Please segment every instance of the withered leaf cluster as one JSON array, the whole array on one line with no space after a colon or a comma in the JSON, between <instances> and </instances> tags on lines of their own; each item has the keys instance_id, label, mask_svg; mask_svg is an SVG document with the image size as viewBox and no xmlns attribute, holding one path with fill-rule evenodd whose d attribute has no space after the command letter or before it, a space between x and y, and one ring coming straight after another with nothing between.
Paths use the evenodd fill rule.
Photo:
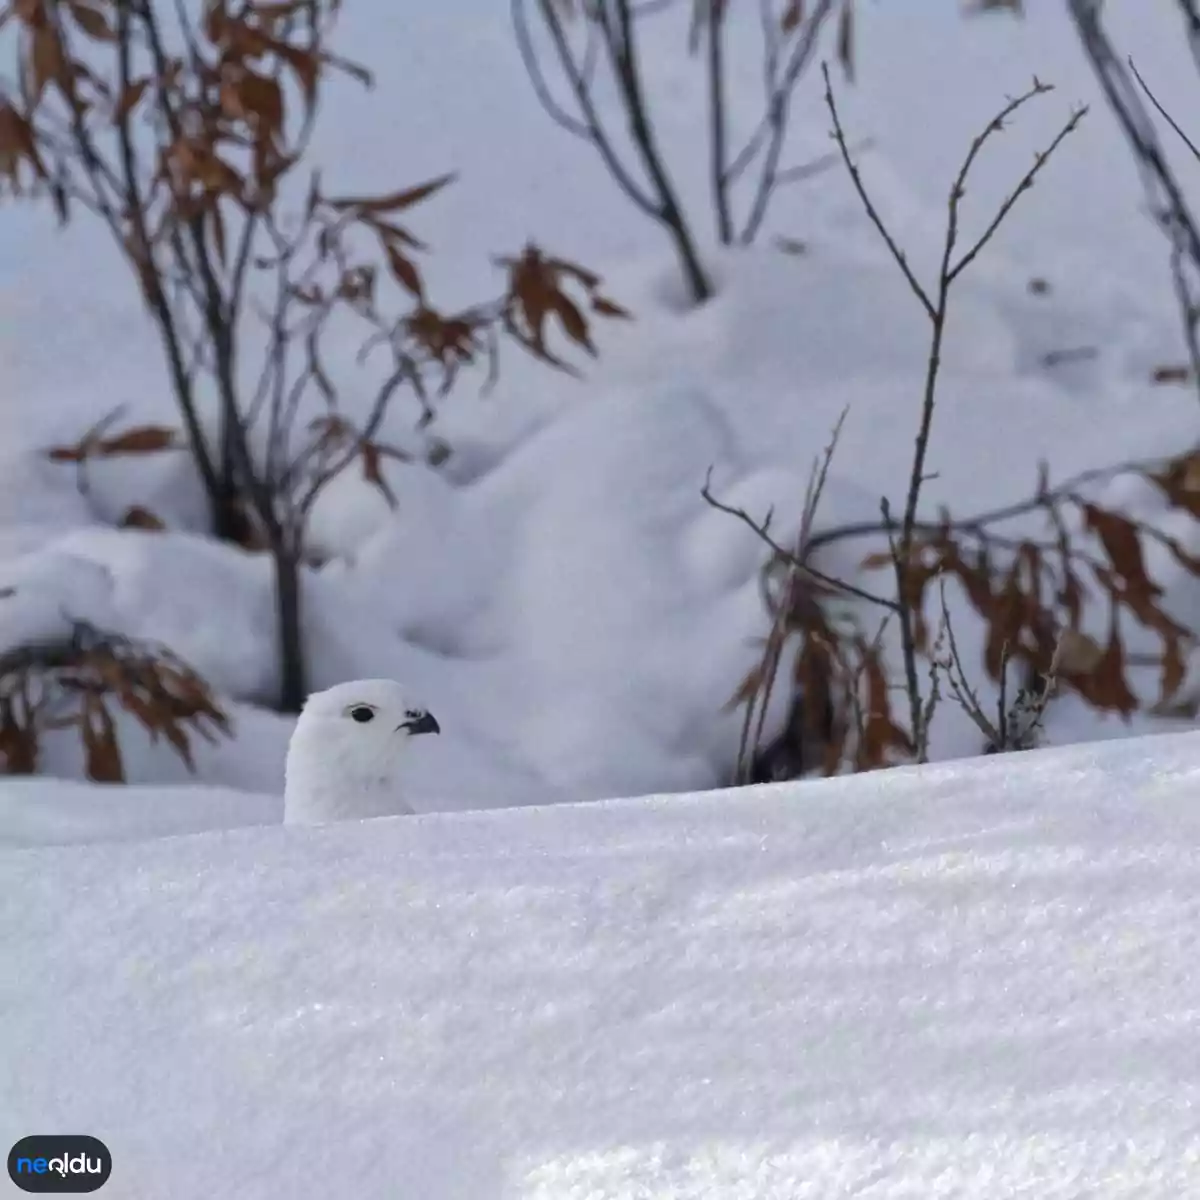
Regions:
<instances>
[{"instance_id":1,"label":"withered leaf cluster","mask_svg":"<svg viewBox=\"0 0 1200 1200\"><path fill-rule=\"evenodd\" d=\"M192 737L198 735L210 742L231 732L228 719L201 676L165 647L104 632L84 622L76 622L69 637L54 642L26 645L0 656L0 774L34 774L37 770L42 738L51 729L76 729L81 740L87 777L95 782L120 783L127 779L115 719L119 711L131 715L156 743L163 738L193 771Z\"/></svg>"},{"instance_id":2,"label":"withered leaf cluster","mask_svg":"<svg viewBox=\"0 0 1200 1200\"><path fill-rule=\"evenodd\" d=\"M1186 572L1200 579L1200 560L1179 541L1151 524L1105 507L1074 491L1051 492L1043 481L1030 506L1044 514L1048 535L1007 538L987 526L957 525L948 517L914 546L908 601L919 618L919 643L926 650L929 636L924 611L929 583L942 578L955 578L986 628L983 667L988 678L997 683L1006 658L1025 667L1028 677L1045 676L1058 649L1055 671L1059 691L1075 692L1094 709L1128 717L1143 707L1130 674L1132 667L1151 665L1159 670L1159 694L1148 703L1157 711L1176 710L1187 671L1187 659L1195 634L1165 609L1163 588L1148 575L1144 548L1150 541L1164 547ZM1170 508L1200 519L1200 455L1190 451L1156 468L1135 471L1158 489ZM1140 626L1158 648L1152 656L1130 654L1126 644L1130 624ZM1187 704L1179 715L1194 715L1194 704Z\"/></svg>"},{"instance_id":3,"label":"withered leaf cluster","mask_svg":"<svg viewBox=\"0 0 1200 1200\"><path fill-rule=\"evenodd\" d=\"M1044 478L1021 512L1042 514L1048 531L1042 536L1004 534L1001 521L943 519L919 529L904 578L909 593L898 599L912 612L918 649L930 660L936 659L940 628L936 596L945 581L954 580L984 627L981 674L999 686L1010 664L1030 686L1052 677L1056 694L1075 693L1093 709L1127 719L1139 711L1191 719L1200 711L1200 697L1185 686L1196 633L1167 608L1163 587L1148 573L1146 547L1159 545L1189 575L1200 580L1200 559L1177 536L1101 504L1072 488L1051 490ZM901 691L889 679L877 638L868 638L836 592L804 579L777 553L765 567L765 580L787 572L791 586L765 589L776 636L793 646L789 716L776 740L758 749L760 778L874 769L910 759L915 750L910 732L896 716L893 703ZM1200 521L1200 451L1190 451L1157 465L1130 469L1161 492L1169 511L1182 512ZM730 704L745 706L767 686L767 656L741 682ZM1158 672L1156 695L1140 693L1135 672L1148 667ZM869 569L892 568L895 549L869 555L862 564ZM1136 652L1128 646L1132 628L1142 635Z\"/></svg>"},{"instance_id":4,"label":"withered leaf cluster","mask_svg":"<svg viewBox=\"0 0 1200 1200\"><path fill-rule=\"evenodd\" d=\"M743 767L747 781L771 782L817 773L824 775L871 770L907 761L915 751L910 734L899 724L893 712L891 687L878 635L868 636L855 613L840 602L836 590L810 579L776 556L763 568L764 596L772 624L765 652L740 683L728 706L748 711L782 681L788 690L788 710L781 730L772 740L752 739L752 761ZM791 647L791 670L781 674L785 649ZM783 587L773 586L781 575L786 581Z\"/></svg>"},{"instance_id":5,"label":"withered leaf cluster","mask_svg":"<svg viewBox=\"0 0 1200 1200\"><path fill-rule=\"evenodd\" d=\"M408 386L419 402L421 426L434 419L431 397L446 395L465 368L479 366L495 381L499 338L504 335L556 370L573 371L553 337L595 355L592 320L629 316L600 290L600 278L583 267L530 244L518 255L497 260L507 280L501 295L458 312L443 312L430 298L417 256L427 248L406 222L409 212L453 182L452 173L379 194L337 194L313 171L301 189L282 187L304 158L326 77L340 71L369 84L369 73L328 48L338 0L204 0L168 32L166 7L113 0L13 0L0 9L0 23L16 23L18 88L0 97L0 184L18 193L34 180L50 193L65 220L80 204L106 221L128 260L159 331L183 420L180 429L139 425L113 435L111 413L73 445L51 448L51 460L75 465L85 486L87 464L95 459L185 449L193 455L212 504L214 532L248 547L301 558L304 523L321 489L342 471L355 468L395 506L384 466L411 456L379 434L397 388ZM345 384L327 362L326 343L341 345L346 314L367 325L359 362L382 350L388 359L357 422L341 409ZM201 374L215 385L223 432L207 436L197 393ZM234 364L245 362L245 317L259 326L253 349L262 359L256 387L239 380ZM136 504L122 524L147 530L162 525L156 515ZM314 418L305 398L316 399L325 412Z\"/></svg>"}]
</instances>

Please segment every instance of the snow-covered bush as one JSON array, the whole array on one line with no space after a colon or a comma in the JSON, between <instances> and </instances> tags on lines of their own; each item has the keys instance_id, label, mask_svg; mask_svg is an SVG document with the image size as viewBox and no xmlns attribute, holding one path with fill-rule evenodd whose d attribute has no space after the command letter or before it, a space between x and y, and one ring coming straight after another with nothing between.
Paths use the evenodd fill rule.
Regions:
<instances>
[{"instance_id":1,"label":"snow-covered bush","mask_svg":"<svg viewBox=\"0 0 1200 1200\"><path fill-rule=\"evenodd\" d=\"M4 12L16 25L17 54L12 92L0 86L0 177L14 194L31 189L51 201L64 225L81 212L101 220L121 250L158 334L182 428L171 440L187 448L206 495L212 534L269 552L275 567L280 710L297 711L308 689L300 580L308 515L326 484L354 464L388 496L385 466L411 456L380 439L381 426L398 391L404 386L419 401L418 425L432 417L430 397L446 393L463 369L482 360L494 369L498 338L509 338L551 366L566 366L546 338L552 316L571 343L593 353L588 321L622 312L599 293L597 276L533 247L500 263L508 279L500 296L447 314L434 307L414 257L422 247L403 214L449 184L451 175L371 195L339 195L306 163L323 95L335 75L371 83L370 73L331 49L339 0L252 1L235 7L209 0L193 11L109 0L35 0ZM76 449L75 459L150 449L144 429L106 438L97 425ZM357 364L373 368L349 404L339 352L350 337L358 342Z\"/></svg>"}]
</instances>

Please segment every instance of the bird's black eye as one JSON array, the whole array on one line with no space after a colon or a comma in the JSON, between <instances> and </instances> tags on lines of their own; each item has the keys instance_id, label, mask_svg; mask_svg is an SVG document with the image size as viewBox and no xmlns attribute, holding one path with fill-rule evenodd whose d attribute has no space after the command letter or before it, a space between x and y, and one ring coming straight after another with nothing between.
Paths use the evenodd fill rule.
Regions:
<instances>
[{"instance_id":1,"label":"bird's black eye","mask_svg":"<svg viewBox=\"0 0 1200 1200\"><path fill-rule=\"evenodd\" d=\"M359 723L366 723L372 721L375 715L375 710L371 706L364 704L354 705L349 711L349 714L353 720Z\"/></svg>"}]
</instances>

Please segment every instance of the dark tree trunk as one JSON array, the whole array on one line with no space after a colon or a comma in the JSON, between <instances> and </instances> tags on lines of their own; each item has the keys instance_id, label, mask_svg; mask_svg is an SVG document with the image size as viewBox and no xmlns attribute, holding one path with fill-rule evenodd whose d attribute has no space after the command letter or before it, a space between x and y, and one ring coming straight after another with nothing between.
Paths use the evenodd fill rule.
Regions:
<instances>
[{"instance_id":1,"label":"dark tree trunk","mask_svg":"<svg viewBox=\"0 0 1200 1200\"><path fill-rule=\"evenodd\" d=\"M274 565L277 627L277 650L279 661L279 684L278 709L286 713L298 713L307 697L308 689L302 622L300 567L300 556L289 545L273 546L271 551Z\"/></svg>"}]
</instances>

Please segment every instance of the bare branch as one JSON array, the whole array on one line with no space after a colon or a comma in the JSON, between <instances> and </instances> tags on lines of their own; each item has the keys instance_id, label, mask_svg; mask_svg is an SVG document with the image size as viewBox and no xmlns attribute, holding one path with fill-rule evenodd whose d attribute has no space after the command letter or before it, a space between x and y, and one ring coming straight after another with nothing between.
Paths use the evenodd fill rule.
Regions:
<instances>
[{"instance_id":1,"label":"bare branch","mask_svg":"<svg viewBox=\"0 0 1200 1200\"><path fill-rule=\"evenodd\" d=\"M1200 391L1200 303L1194 278L1200 271L1200 229L1157 136L1152 119L1139 98L1139 90L1117 56L1102 24L1100 4L1095 0L1068 0L1068 7L1082 45L1108 103L1132 151L1154 219L1169 240L1171 248L1170 266L1193 373L1193 382ZM1200 20L1193 0L1179 0L1194 58L1200 70ZM1129 63L1140 89L1195 154L1195 147L1157 101Z\"/></svg>"},{"instance_id":2,"label":"bare branch","mask_svg":"<svg viewBox=\"0 0 1200 1200\"><path fill-rule=\"evenodd\" d=\"M716 218L718 238L723 246L733 241L733 228L727 171L727 105L725 91L724 38L727 0L703 0L707 7L708 53L707 63L708 75L710 170L710 181Z\"/></svg>"},{"instance_id":3,"label":"bare branch","mask_svg":"<svg viewBox=\"0 0 1200 1200\"><path fill-rule=\"evenodd\" d=\"M1035 78L1030 90L1009 101L973 140L950 189L947 205L947 223L937 284L932 293L918 281L905 256L876 209L849 152L833 93L827 64L822 64L826 103L832 117L835 138L853 184L867 214L932 324L920 413L905 504L897 533L886 498L881 503L883 525L888 537L896 581L906 691L908 695L913 745L918 748L927 741L922 725L924 714L917 664L917 642L911 578L917 566L914 555L921 490L927 478L926 462L936 402L943 341L952 285L993 236L1021 194L1027 191L1063 139L1076 128L1085 110L1077 110L1047 149L1037 155L1035 162L1004 202L972 248L954 263L961 203L971 168L990 137L1004 129L1004 121L1035 96L1051 90Z\"/></svg>"},{"instance_id":4,"label":"bare branch","mask_svg":"<svg viewBox=\"0 0 1200 1200\"><path fill-rule=\"evenodd\" d=\"M837 591L863 600L893 612L899 612L899 606L896 601L877 595L819 571L773 538L769 532L771 513L761 523L751 517L745 509L728 505L716 499L711 490L711 467L700 495L710 506L740 520L783 561L814 580Z\"/></svg>"},{"instance_id":5,"label":"bare branch","mask_svg":"<svg viewBox=\"0 0 1200 1200\"><path fill-rule=\"evenodd\" d=\"M894 240L865 188L860 172L851 155L834 98L827 63L823 62L821 67L825 85L824 98L833 123L833 131L835 140L856 192L870 220L882 238L909 285L932 321L937 318L933 302L913 273L903 252Z\"/></svg>"},{"instance_id":6,"label":"bare branch","mask_svg":"<svg viewBox=\"0 0 1200 1200\"><path fill-rule=\"evenodd\" d=\"M778 172L776 179L777 186L807 181L825 173L842 162L840 152L835 152L822 155L808 162ZM856 153L872 148L874 144L874 138L863 138L850 147L852 153Z\"/></svg>"},{"instance_id":7,"label":"bare branch","mask_svg":"<svg viewBox=\"0 0 1200 1200\"><path fill-rule=\"evenodd\" d=\"M813 12L808 16L793 47L787 63L770 92L765 118L766 130L766 153L748 217L739 240L744 244L751 244L763 223L771 196L776 187L779 164L786 140L792 95L815 50L820 32L833 10L835 0L818 0Z\"/></svg>"},{"instance_id":8,"label":"bare branch","mask_svg":"<svg viewBox=\"0 0 1200 1200\"><path fill-rule=\"evenodd\" d=\"M1200 150L1193 141L1170 114L1166 110L1146 83L1138 71L1131 56L1127 61L1129 68L1141 88L1156 110L1163 118L1186 146L1196 160L1200 162Z\"/></svg>"},{"instance_id":9,"label":"bare branch","mask_svg":"<svg viewBox=\"0 0 1200 1200\"><path fill-rule=\"evenodd\" d=\"M1143 474L1163 468L1169 461L1164 455L1151 458L1131 460L1099 468L1091 468L1073 475L1054 487L1041 487L1026 499L954 520L956 528L976 533L1010 520L1024 516L1043 508L1049 502L1076 494L1081 489L1095 483L1106 483L1124 474ZM872 521L833 526L813 533L812 544L814 549L836 542L866 537L876 537L886 533L886 524ZM944 527L942 523L917 521L915 528L920 533L935 534Z\"/></svg>"},{"instance_id":10,"label":"bare branch","mask_svg":"<svg viewBox=\"0 0 1200 1200\"><path fill-rule=\"evenodd\" d=\"M540 64L533 42L526 13L526 0L511 0L511 14L518 47L523 63L541 105L554 122L571 134L584 140L593 141L595 136L595 126L572 117L554 97ZM586 83L587 73L580 71L580 81Z\"/></svg>"},{"instance_id":11,"label":"bare branch","mask_svg":"<svg viewBox=\"0 0 1200 1200\"><path fill-rule=\"evenodd\" d=\"M606 167L627 197L644 213L658 221L664 217L661 201L657 202L635 182L616 152L603 126L586 80L576 63L560 18L551 0L511 0L514 26L525 35L518 35L522 59L533 80L543 80L543 91L539 91L539 98L553 119L571 132L591 142L596 148ZM552 98L544 82L528 30L525 6L527 2L535 2L550 34L557 58L582 117L580 122L568 116Z\"/></svg>"},{"instance_id":12,"label":"bare branch","mask_svg":"<svg viewBox=\"0 0 1200 1200\"><path fill-rule=\"evenodd\" d=\"M966 269L996 232L1022 195L1031 189L1038 174L1064 139L1075 130L1088 110L1085 105L1073 110L1067 121L1046 149L1036 153L1034 163L1005 199L990 222L973 245L950 270L951 282ZM1026 98L1050 89L1040 88L1028 94Z\"/></svg>"}]
</instances>

